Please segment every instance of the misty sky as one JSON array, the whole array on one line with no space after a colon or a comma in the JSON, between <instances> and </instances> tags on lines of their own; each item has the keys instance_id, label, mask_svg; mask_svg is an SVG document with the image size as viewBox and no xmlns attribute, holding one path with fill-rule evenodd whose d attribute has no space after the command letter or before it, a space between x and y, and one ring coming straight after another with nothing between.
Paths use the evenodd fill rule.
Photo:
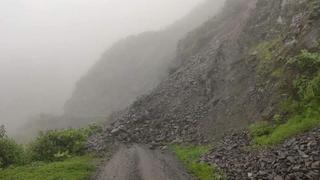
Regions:
<instances>
[{"instance_id":1,"label":"misty sky","mask_svg":"<svg viewBox=\"0 0 320 180\"><path fill-rule=\"evenodd\" d=\"M25 121L30 115L42 112L60 113L65 100L69 98L75 83L90 67L99 57L104 50L117 40L128 35L150 30L155 30L163 28L186 14L197 4L205 0L0 0L0 124L4 123L11 129L16 125Z\"/></svg>"}]
</instances>

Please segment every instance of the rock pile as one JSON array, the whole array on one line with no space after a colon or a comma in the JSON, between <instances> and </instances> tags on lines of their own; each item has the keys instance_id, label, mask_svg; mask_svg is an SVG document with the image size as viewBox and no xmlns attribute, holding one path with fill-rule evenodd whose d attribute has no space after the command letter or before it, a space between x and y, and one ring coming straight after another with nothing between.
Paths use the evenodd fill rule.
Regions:
<instances>
[{"instance_id":1,"label":"rock pile","mask_svg":"<svg viewBox=\"0 0 320 180\"><path fill-rule=\"evenodd\" d=\"M135 143L150 144L154 146L161 146L170 143L176 143L189 142L187 143L196 142L205 142L204 138L198 131L197 125L198 121L192 118L178 119L180 120L172 119L170 120L165 118L160 120L161 119L154 119L148 118L148 112L145 113L143 120L139 118L131 118L131 120L123 121L117 121L108 131L109 136L121 142L126 143Z\"/></svg>"},{"instance_id":2,"label":"rock pile","mask_svg":"<svg viewBox=\"0 0 320 180\"><path fill-rule=\"evenodd\" d=\"M205 161L220 168L225 171L228 179L253 179L296 180L301 179L316 180L320 180L320 127L310 132L288 140L278 147L257 151L250 150L248 146L250 145L250 138L247 131L237 132L225 137L212 151L203 157L203 161Z\"/></svg>"}]
</instances>

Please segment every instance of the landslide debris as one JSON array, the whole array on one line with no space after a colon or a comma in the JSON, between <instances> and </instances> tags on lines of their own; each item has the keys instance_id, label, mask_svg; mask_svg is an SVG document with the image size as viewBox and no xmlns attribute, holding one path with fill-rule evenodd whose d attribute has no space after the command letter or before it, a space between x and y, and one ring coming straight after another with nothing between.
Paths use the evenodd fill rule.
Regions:
<instances>
[{"instance_id":1,"label":"landslide debris","mask_svg":"<svg viewBox=\"0 0 320 180\"><path fill-rule=\"evenodd\" d=\"M202 160L211 164L217 166L225 172L228 179L245 179L288 180L304 179L313 180L320 180L320 127L309 132L287 140L282 144L276 147L262 150L252 150L250 147L250 136L248 131L232 132L224 138L206 155L202 159Z\"/></svg>"}]
</instances>

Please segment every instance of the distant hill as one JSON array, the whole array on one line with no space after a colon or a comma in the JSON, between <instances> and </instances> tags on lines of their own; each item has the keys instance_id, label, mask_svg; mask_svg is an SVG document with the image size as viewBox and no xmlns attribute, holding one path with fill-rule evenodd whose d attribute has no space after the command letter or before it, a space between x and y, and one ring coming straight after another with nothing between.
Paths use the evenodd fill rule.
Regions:
<instances>
[{"instance_id":1,"label":"distant hill","mask_svg":"<svg viewBox=\"0 0 320 180\"><path fill-rule=\"evenodd\" d=\"M99 117L109 115L111 112L120 110L128 106L138 97L148 92L155 87L163 79L168 75L169 67L174 65L172 61L176 55L176 48L179 40L184 37L187 33L203 23L214 15L222 5L223 0L217 1L208 1L202 4L197 7L185 17L161 31L153 32L147 32L137 35L128 37L115 44L103 54L101 58L77 84L74 92L72 96L65 105L65 115L79 117Z\"/></svg>"}]
</instances>

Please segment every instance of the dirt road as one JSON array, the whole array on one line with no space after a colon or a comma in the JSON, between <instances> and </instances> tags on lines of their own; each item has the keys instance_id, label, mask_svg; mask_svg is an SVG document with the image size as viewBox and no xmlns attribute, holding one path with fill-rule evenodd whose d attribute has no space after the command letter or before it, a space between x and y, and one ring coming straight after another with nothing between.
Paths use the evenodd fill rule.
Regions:
<instances>
[{"instance_id":1,"label":"dirt road","mask_svg":"<svg viewBox=\"0 0 320 180\"><path fill-rule=\"evenodd\" d=\"M151 150L145 146L139 145L134 145L130 147L123 147L113 156L111 160L107 162L105 166L101 168L97 176L96 180L192 180L191 176L188 174L177 160L171 153L167 152L163 152L159 150Z\"/></svg>"}]
</instances>

